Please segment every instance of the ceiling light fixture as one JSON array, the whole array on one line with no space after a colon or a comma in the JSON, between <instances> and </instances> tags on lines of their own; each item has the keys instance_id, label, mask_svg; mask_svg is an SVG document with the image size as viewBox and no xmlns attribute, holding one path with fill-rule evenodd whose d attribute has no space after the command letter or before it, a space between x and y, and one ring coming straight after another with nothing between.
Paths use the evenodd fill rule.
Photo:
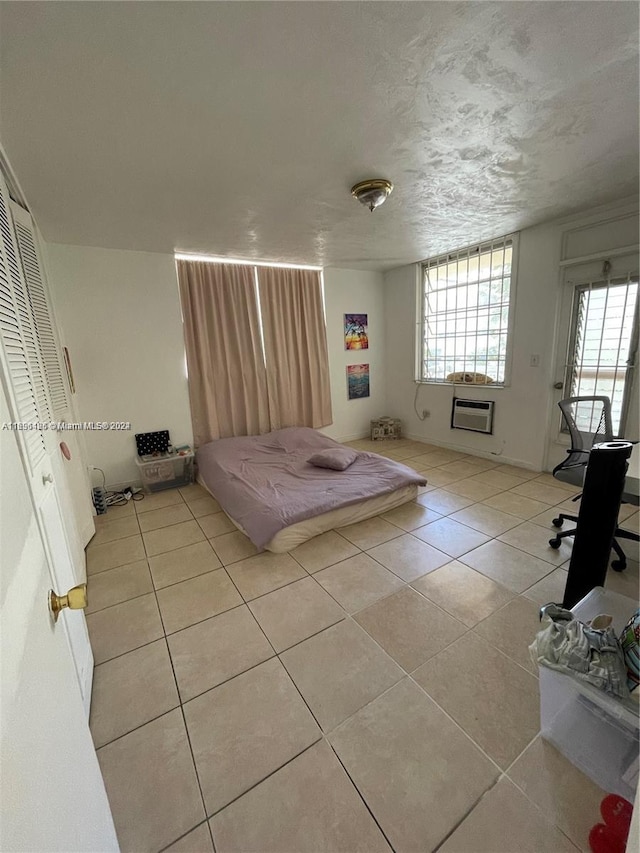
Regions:
<instances>
[{"instance_id":1,"label":"ceiling light fixture","mask_svg":"<svg viewBox=\"0 0 640 853\"><path fill-rule=\"evenodd\" d=\"M385 179L369 179L360 182L353 186L350 193L361 203L369 208L371 212L376 208L384 203L393 189L393 184L389 181Z\"/></svg>"}]
</instances>

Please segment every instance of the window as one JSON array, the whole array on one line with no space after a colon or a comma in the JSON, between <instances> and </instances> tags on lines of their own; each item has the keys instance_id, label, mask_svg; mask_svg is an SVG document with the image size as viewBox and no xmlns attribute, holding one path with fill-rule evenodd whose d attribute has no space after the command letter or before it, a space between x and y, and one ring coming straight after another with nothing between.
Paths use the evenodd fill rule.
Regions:
<instances>
[{"instance_id":1,"label":"window","mask_svg":"<svg viewBox=\"0 0 640 853\"><path fill-rule=\"evenodd\" d=\"M621 278L584 284L575 287L564 393L566 397L601 395L610 397L612 408L612 423L615 436L624 432L624 424L632 378L632 368L637 347L637 318L638 277L627 276ZM591 408L580 407L577 418L579 429L592 433L597 425L592 423Z\"/></svg>"},{"instance_id":2,"label":"window","mask_svg":"<svg viewBox=\"0 0 640 853\"><path fill-rule=\"evenodd\" d=\"M509 236L425 261L422 266L422 318L421 351L418 380L424 382L456 382L452 375L462 373L475 374L474 381L484 384L504 385L507 381L507 361L510 325L510 304L513 290L511 270L515 268L517 235Z\"/></svg>"},{"instance_id":3,"label":"window","mask_svg":"<svg viewBox=\"0 0 640 853\"><path fill-rule=\"evenodd\" d=\"M291 426L308 426L316 429L332 422L328 355L322 293L322 277L319 269L274 265L185 260L184 256L176 258L188 370L188 379L195 447L221 437L258 434Z\"/></svg>"}]
</instances>

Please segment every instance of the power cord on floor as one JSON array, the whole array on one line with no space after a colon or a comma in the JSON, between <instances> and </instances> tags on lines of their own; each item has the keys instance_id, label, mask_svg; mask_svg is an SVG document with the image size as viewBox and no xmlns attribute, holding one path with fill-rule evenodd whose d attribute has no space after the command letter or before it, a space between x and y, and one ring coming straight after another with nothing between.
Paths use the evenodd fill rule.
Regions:
<instances>
[{"instance_id":1,"label":"power cord on floor","mask_svg":"<svg viewBox=\"0 0 640 853\"><path fill-rule=\"evenodd\" d=\"M102 487L104 495L104 502L107 507L112 506L122 506L126 504L131 500L136 501L144 500L144 493L140 491L136 492L130 487L120 490L106 490L106 481L105 472L100 468L96 466L92 466L93 470L99 471L102 476Z\"/></svg>"}]
</instances>

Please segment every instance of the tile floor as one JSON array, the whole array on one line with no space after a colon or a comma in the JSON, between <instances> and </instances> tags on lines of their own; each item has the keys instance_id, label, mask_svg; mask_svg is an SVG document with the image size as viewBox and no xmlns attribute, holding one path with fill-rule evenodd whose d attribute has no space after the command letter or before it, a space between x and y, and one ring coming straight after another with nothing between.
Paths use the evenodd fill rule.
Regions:
<instances>
[{"instance_id":1,"label":"tile floor","mask_svg":"<svg viewBox=\"0 0 640 853\"><path fill-rule=\"evenodd\" d=\"M533 472L409 441L370 444L365 440L351 445L380 452L424 472L429 482L415 501L367 521L323 534L288 554L258 553L199 485L161 493L110 511L97 520L97 533L87 551L90 605L87 618L96 662L91 724L122 851L301 853L305 851L441 851L445 853L554 853L588 848L587 831L597 820L601 791L539 737L538 679L526 649L536 630L538 605L562 597L571 542L555 552L546 545L558 506L570 505L575 490ZM607 587L634 596L638 590L638 551L625 574L608 573ZM638 531L638 512L623 506L624 525Z\"/></svg>"}]
</instances>

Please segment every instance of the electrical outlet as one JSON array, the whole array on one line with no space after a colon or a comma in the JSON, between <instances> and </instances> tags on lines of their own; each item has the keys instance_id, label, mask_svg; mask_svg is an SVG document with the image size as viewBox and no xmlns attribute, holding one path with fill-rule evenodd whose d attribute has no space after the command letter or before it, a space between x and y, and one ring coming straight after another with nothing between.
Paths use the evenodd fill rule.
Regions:
<instances>
[{"instance_id":1,"label":"electrical outlet","mask_svg":"<svg viewBox=\"0 0 640 853\"><path fill-rule=\"evenodd\" d=\"M540 363L540 355L538 354L532 354L530 357L530 366L533 367L539 367Z\"/></svg>"}]
</instances>

